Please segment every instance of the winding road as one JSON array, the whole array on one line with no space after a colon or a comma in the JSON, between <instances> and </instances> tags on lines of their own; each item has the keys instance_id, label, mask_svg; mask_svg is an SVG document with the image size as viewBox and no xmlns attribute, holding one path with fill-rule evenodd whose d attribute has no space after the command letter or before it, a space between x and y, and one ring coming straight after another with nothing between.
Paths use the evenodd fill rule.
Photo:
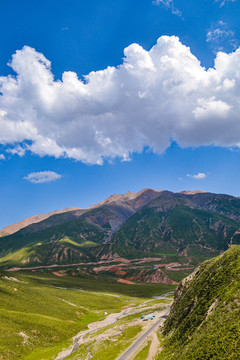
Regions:
<instances>
[{"instance_id":1,"label":"winding road","mask_svg":"<svg viewBox=\"0 0 240 360\"><path fill-rule=\"evenodd\" d=\"M170 310L168 309L163 316L162 316L152 325L150 329L149 329L126 350L121 356L116 359L118 360L128 360L129 358L133 353L143 342L155 329L159 327L162 322L168 317Z\"/></svg>"}]
</instances>

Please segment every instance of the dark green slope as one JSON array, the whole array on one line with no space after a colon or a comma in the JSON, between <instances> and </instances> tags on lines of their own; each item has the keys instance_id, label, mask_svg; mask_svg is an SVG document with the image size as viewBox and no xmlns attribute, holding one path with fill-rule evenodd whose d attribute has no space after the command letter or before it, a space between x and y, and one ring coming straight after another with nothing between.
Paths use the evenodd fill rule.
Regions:
<instances>
[{"instance_id":1,"label":"dark green slope","mask_svg":"<svg viewBox=\"0 0 240 360\"><path fill-rule=\"evenodd\" d=\"M74 211L70 211L63 213L53 215L46 219L40 222L36 223L34 223L25 227L18 231L22 234L26 234L36 232L50 228L56 225L58 225L66 222L80 218L86 211L87 210L72 210Z\"/></svg>"},{"instance_id":2,"label":"dark green slope","mask_svg":"<svg viewBox=\"0 0 240 360\"><path fill-rule=\"evenodd\" d=\"M129 248L129 257L133 255L134 251L146 253L154 255L165 253L175 253L179 255L190 257L202 256L206 258L214 256L214 251L219 251L226 250L231 243L240 243L240 237L237 231L240 226L238 222L220 214L201 209L194 205L187 199L164 196L163 195L151 202L127 220L125 224L112 236L111 243L121 253L118 255L126 255Z\"/></svg>"},{"instance_id":3,"label":"dark green slope","mask_svg":"<svg viewBox=\"0 0 240 360\"><path fill-rule=\"evenodd\" d=\"M12 235L19 234L25 235L31 233L37 232L43 230L78 219L85 219L97 225L104 226L108 224L115 230L130 216L133 214L133 211L123 206L113 205L107 205L103 206L100 206L96 208L84 210L77 210L69 211L64 213L53 215L46 219L40 222L31 224L31 225L25 227ZM116 223L116 226L113 225Z\"/></svg>"},{"instance_id":4,"label":"dark green slope","mask_svg":"<svg viewBox=\"0 0 240 360\"><path fill-rule=\"evenodd\" d=\"M204 360L208 359L223 360L235 360L240 359L240 246L232 246L228 251L214 259L204 262L198 269L195 274L187 278L180 284L175 293L175 299L169 316L165 324L163 333L165 337L163 350L159 356L159 360Z\"/></svg>"},{"instance_id":5,"label":"dark green slope","mask_svg":"<svg viewBox=\"0 0 240 360\"><path fill-rule=\"evenodd\" d=\"M175 194L175 196L180 197L187 199L193 204L203 209L221 214L238 221L240 221L240 200L239 198L224 194L202 193L198 193L193 195Z\"/></svg>"},{"instance_id":6,"label":"dark green slope","mask_svg":"<svg viewBox=\"0 0 240 360\"><path fill-rule=\"evenodd\" d=\"M90 223L88 223L83 219L78 219L62 224L54 226L48 229L39 231L35 233L25 234L19 233L6 237L1 243L1 253L3 257L1 260L3 265L11 264L20 265L20 263L27 265L41 264L45 265L55 263L65 263L79 261L85 257L84 251L80 251L80 248L90 244L96 245L98 243L102 242L107 231Z\"/></svg>"},{"instance_id":7,"label":"dark green slope","mask_svg":"<svg viewBox=\"0 0 240 360\"><path fill-rule=\"evenodd\" d=\"M109 205L104 206L81 213L79 217L72 220L77 215L71 214L64 215L57 219L58 225L48 226L50 222L55 223L55 216L35 225L34 231L32 225L6 237L0 238L0 247L1 265L28 265L41 264L45 265L57 263L58 264L75 263L81 261L96 259L91 253L88 248L101 244L133 213L130 210L119 206ZM68 219L65 223L62 219Z\"/></svg>"}]
</instances>

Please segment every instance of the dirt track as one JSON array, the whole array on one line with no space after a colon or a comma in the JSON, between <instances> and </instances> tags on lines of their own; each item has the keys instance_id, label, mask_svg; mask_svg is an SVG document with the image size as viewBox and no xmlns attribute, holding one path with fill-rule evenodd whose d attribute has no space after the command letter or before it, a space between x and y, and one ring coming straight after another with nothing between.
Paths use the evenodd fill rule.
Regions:
<instances>
[{"instance_id":1,"label":"dirt track","mask_svg":"<svg viewBox=\"0 0 240 360\"><path fill-rule=\"evenodd\" d=\"M77 334L73 339L73 343L69 348L64 350L60 352L54 360L62 360L66 358L73 353L78 350L81 345L86 341L86 335L93 333L117 322L118 320L127 316L142 312L144 307L144 310L153 310L159 306L159 304L155 304L154 306L146 306L147 303L152 300L147 300L142 304L132 308L124 309L121 312L109 314L104 320L92 323L88 325L88 330L82 331ZM167 311L165 310L158 314L159 316ZM166 305L167 309L170 305Z\"/></svg>"}]
</instances>

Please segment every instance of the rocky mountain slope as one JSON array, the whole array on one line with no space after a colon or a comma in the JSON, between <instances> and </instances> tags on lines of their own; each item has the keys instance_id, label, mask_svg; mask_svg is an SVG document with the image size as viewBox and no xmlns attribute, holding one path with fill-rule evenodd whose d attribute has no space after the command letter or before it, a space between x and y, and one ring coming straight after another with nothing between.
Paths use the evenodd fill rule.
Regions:
<instances>
[{"instance_id":1,"label":"rocky mountain slope","mask_svg":"<svg viewBox=\"0 0 240 360\"><path fill-rule=\"evenodd\" d=\"M122 195L114 195L102 202L86 210L79 209L53 215L42 221L30 225L11 235L0 238L0 263L5 266L19 265L24 266L62 264L116 259L122 257L130 259L148 257L157 257L161 261L171 262L176 261L182 263L195 265L224 251L232 244L240 244L240 199L228 195L205 193L199 191L176 193L145 189L135 194L130 192Z\"/></svg>"},{"instance_id":2,"label":"rocky mountain slope","mask_svg":"<svg viewBox=\"0 0 240 360\"><path fill-rule=\"evenodd\" d=\"M175 293L175 299L169 316L165 323L163 334L165 338L163 349L160 353L159 360L187 360L216 359L227 360L240 358L240 324L239 320L240 312L240 246L232 246L227 252L209 261L204 262L196 271L182 282L178 287Z\"/></svg>"},{"instance_id":3,"label":"rocky mountain slope","mask_svg":"<svg viewBox=\"0 0 240 360\"><path fill-rule=\"evenodd\" d=\"M130 256L137 252L141 252L162 255L160 254L169 253L187 257L188 259L195 258L198 263L202 260L201 257L212 257L216 251L226 250L231 243L240 243L238 213L232 207L230 215L227 207L221 207L221 211L215 207L213 212L207 209L211 207L205 198L209 195L207 194L201 194L201 198L203 197L204 206L199 206L199 195L183 197L178 194L174 194L163 193L158 198L152 201L128 219L118 231L113 236L111 240L113 251L115 250L120 256ZM227 213L227 216L222 214ZM211 203L213 202L211 197Z\"/></svg>"},{"instance_id":4,"label":"rocky mountain slope","mask_svg":"<svg viewBox=\"0 0 240 360\"><path fill-rule=\"evenodd\" d=\"M125 193L127 194L116 194L112 195L103 201L97 204L90 207L89 209L95 208L104 205L113 205L113 204L129 208L130 209L135 212L139 210L151 201L158 197L164 191L160 190L155 190L147 188L136 193L130 192Z\"/></svg>"},{"instance_id":5,"label":"rocky mountain slope","mask_svg":"<svg viewBox=\"0 0 240 360\"><path fill-rule=\"evenodd\" d=\"M55 225L60 223L69 221L77 218L87 211L89 212L94 209L101 207L102 210L104 206L111 205L126 208L130 214L135 212L140 209L149 202L154 199L157 198L162 191L160 190L145 189L137 193L129 192L125 194L116 194L112 195L103 201L88 208L84 210L76 207L69 207L62 210L56 210L51 212L47 214L42 214L30 217L16 223L8 226L0 230L0 236L10 235L24 228L28 232L35 232ZM122 221L117 225L121 225ZM43 221L48 219L48 221Z\"/></svg>"},{"instance_id":6,"label":"rocky mountain slope","mask_svg":"<svg viewBox=\"0 0 240 360\"><path fill-rule=\"evenodd\" d=\"M93 206L86 210L78 209L55 214L42 221L33 223L6 237L0 238L0 249L1 262L4 264L34 264L71 263L84 260L87 261L96 259L92 251L94 247L107 241L110 237L135 211L154 199L159 195L159 191L147 189L135 194L113 195L100 204Z\"/></svg>"}]
</instances>

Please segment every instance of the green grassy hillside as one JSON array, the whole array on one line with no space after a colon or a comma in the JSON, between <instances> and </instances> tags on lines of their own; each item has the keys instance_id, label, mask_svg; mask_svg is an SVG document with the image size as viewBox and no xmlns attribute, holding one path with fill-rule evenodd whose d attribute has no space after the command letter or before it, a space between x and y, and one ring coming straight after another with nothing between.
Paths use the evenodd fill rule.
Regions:
<instances>
[{"instance_id":1,"label":"green grassy hillside","mask_svg":"<svg viewBox=\"0 0 240 360\"><path fill-rule=\"evenodd\" d=\"M76 263L82 261L90 261L96 259L87 248L99 245L105 241L132 213L131 211L122 207L109 205L83 212L75 211L63 214L55 215L37 224L33 224L11 235L0 238L0 261L3 267L8 265L29 266L39 264L47 265L55 263L59 264Z\"/></svg>"},{"instance_id":2,"label":"green grassy hillside","mask_svg":"<svg viewBox=\"0 0 240 360\"><path fill-rule=\"evenodd\" d=\"M81 249L85 246L89 246L89 242L95 245L102 242L108 231L96 225L86 222L85 219L79 219L75 220L72 220L66 223L57 225L50 228L33 233L24 234L21 230L17 233L1 239L1 251L2 255L1 262L3 265L8 263L21 265L62 263L79 262L81 259L88 258Z\"/></svg>"},{"instance_id":3,"label":"green grassy hillside","mask_svg":"<svg viewBox=\"0 0 240 360\"><path fill-rule=\"evenodd\" d=\"M175 299L170 315L165 324L163 333L165 337L163 349L159 356L159 360L203 360L207 359L236 360L240 358L240 252L240 246L232 246L227 252L211 260L204 262L195 273L195 275L188 278L179 286L176 292Z\"/></svg>"},{"instance_id":4,"label":"green grassy hillside","mask_svg":"<svg viewBox=\"0 0 240 360\"><path fill-rule=\"evenodd\" d=\"M172 290L174 286L145 284L141 285L126 285L117 283L115 279L101 277L95 278L84 273L69 277L67 273L24 273L0 272L0 358L6 360L49 360L55 357L63 348L71 345L73 336L82 330L86 329L88 324L105 318L104 312L119 312L123 306L139 305L147 298Z\"/></svg>"}]
</instances>

